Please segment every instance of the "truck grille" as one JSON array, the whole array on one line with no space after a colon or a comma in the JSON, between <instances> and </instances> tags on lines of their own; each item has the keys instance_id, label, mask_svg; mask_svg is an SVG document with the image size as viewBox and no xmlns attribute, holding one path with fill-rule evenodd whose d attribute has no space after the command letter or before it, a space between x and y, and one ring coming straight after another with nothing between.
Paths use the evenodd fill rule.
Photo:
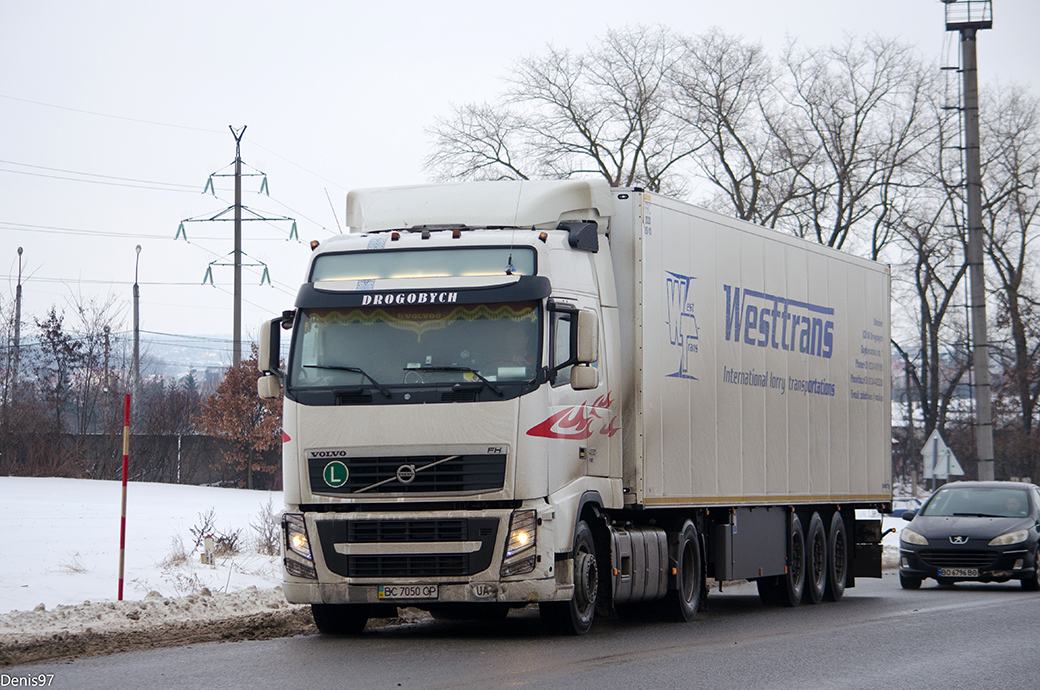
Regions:
<instances>
[{"instance_id":1,"label":"truck grille","mask_svg":"<svg viewBox=\"0 0 1040 690\"><path fill-rule=\"evenodd\" d=\"M413 456L385 456L340 458L336 460L346 466L346 481L341 483L335 471L327 473L330 462L327 458L308 458L308 469L311 489L313 493L342 495L357 494L375 495L382 494L459 492L476 492L502 489L504 483L506 458L504 454L476 454Z\"/></svg>"},{"instance_id":2,"label":"truck grille","mask_svg":"<svg viewBox=\"0 0 1040 690\"><path fill-rule=\"evenodd\" d=\"M458 576L469 576L485 570L490 566L494 552L499 521L496 517L468 519L321 520L317 522L318 536L327 567L336 574L350 578ZM468 553L374 553L386 549L387 544L397 544L407 551L407 545L422 544L449 544L453 542L479 542L479 549ZM352 553L341 553L336 548L336 544L353 546ZM371 546L373 553L365 553L367 546Z\"/></svg>"}]
</instances>

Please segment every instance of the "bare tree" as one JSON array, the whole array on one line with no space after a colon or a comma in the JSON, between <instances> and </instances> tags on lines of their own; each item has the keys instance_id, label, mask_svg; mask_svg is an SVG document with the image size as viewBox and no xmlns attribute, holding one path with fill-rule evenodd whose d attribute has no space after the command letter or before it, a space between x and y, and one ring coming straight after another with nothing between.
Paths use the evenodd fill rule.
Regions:
<instances>
[{"instance_id":1,"label":"bare tree","mask_svg":"<svg viewBox=\"0 0 1040 690\"><path fill-rule=\"evenodd\" d=\"M981 104L987 115L982 119L983 183L984 224L987 229L987 254L994 269L991 273L992 290L997 306L994 353L1002 365L1003 375L998 381L994 392L1015 402L997 406L1015 412L1003 436L1005 462L1018 466L1017 474L1040 474L1040 455L1033 437L1040 387L1040 296L1037 271L1038 257L1032 245L1040 216L1040 104L1019 87L999 88Z\"/></svg>"},{"instance_id":2,"label":"bare tree","mask_svg":"<svg viewBox=\"0 0 1040 690\"><path fill-rule=\"evenodd\" d=\"M637 27L608 32L604 40L581 55L549 46L546 56L524 58L513 69L506 92L495 103L458 106L450 118L437 120L431 131L435 138L435 152L427 159L427 167L438 179L526 179L532 177L565 178L590 174L604 177L612 186L641 186L652 191L682 192L685 181L677 167L692 154L684 123L673 116L669 107L670 87L667 76L680 53L676 39L664 28Z\"/></svg>"},{"instance_id":3,"label":"bare tree","mask_svg":"<svg viewBox=\"0 0 1040 690\"><path fill-rule=\"evenodd\" d=\"M673 84L674 107L677 118L689 125L689 135L694 141L692 147L698 151L695 162L701 174L718 192L708 204L717 210L771 227L775 226L798 191L796 184L800 170L813 158L814 150L792 151L785 148L792 137L793 120L778 101L779 92L774 84L777 75L771 60L760 45L746 43L714 28L702 35L681 39L683 54L672 66L670 77Z\"/></svg>"},{"instance_id":4,"label":"bare tree","mask_svg":"<svg viewBox=\"0 0 1040 690\"><path fill-rule=\"evenodd\" d=\"M783 85L786 102L798 124L791 139L784 141L783 149L795 156L812 155L808 165L791 165L798 170L798 204L790 216L796 234L836 248L853 249L876 260L893 238L901 216L912 210L900 202L907 188L923 183L919 178L908 176L917 157L936 141L937 132L929 108L938 80L936 71L919 63L909 47L894 40L873 36L861 42L847 36L842 44L823 50L809 50L792 42L783 60L790 82Z\"/></svg>"}]
</instances>

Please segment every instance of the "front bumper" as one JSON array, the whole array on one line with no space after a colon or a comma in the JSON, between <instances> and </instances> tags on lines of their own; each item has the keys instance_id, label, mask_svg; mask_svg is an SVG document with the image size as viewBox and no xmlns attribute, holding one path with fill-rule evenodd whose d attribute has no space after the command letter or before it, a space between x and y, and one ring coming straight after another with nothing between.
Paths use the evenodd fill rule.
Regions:
<instances>
[{"instance_id":1,"label":"front bumper","mask_svg":"<svg viewBox=\"0 0 1040 690\"><path fill-rule=\"evenodd\" d=\"M900 550L900 575L922 579L929 578L946 581L1002 582L1014 579L1025 579L1033 575L1037 567L1034 555L1020 544L1004 548L990 547L968 544L961 548L942 546L913 546L902 543ZM965 575L965 571L978 573L976 575Z\"/></svg>"},{"instance_id":2,"label":"front bumper","mask_svg":"<svg viewBox=\"0 0 1040 690\"><path fill-rule=\"evenodd\" d=\"M573 598L573 568L567 560L556 561L551 513L538 520L533 571L502 577L503 565L512 509L494 509L481 511L446 511L383 513L305 513L304 518L312 558L305 559L286 549L283 590L290 603L333 604L385 604L401 606L435 607L440 604L498 603L514 605L550 601L565 601ZM383 598L391 585L407 587L436 585L436 598ZM299 564L306 566L311 577L300 576Z\"/></svg>"}]
</instances>

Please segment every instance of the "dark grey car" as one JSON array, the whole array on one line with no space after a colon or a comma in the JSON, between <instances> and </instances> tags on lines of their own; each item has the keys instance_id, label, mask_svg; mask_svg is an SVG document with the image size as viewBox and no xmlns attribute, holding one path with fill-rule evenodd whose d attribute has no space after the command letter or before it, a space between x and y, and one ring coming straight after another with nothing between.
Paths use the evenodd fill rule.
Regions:
<instances>
[{"instance_id":1,"label":"dark grey car","mask_svg":"<svg viewBox=\"0 0 1040 690\"><path fill-rule=\"evenodd\" d=\"M1004 582L1014 579L1020 580L1025 590L1040 591L1040 545L1040 489L1032 484L1013 482L953 482L938 489L918 511L905 511L902 518L911 522L900 533L900 584L905 589L918 589L925 578L934 578L943 586L959 581Z\"/></svg>"}]
</instances>

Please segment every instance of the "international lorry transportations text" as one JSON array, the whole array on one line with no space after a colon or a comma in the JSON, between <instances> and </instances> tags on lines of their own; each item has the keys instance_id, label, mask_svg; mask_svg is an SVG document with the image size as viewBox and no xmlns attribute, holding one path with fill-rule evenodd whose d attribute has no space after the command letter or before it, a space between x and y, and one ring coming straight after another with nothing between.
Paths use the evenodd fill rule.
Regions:
<instances>
[{"instance_id":1,"label":"international lorry transportations text","mask_svg":"<svg viewBox=\"0 0 1040 690\"><path fill-rule=\"evenodd\" d=\"M283 395L284 591L289 602L310 604L320 632L358 634L371 617L393 616L400 605L424 608L439 617L495 618L533 603L552 630L576 635L588 631L597 612L691 620L707 595L707 581L754 580L764 603L789 606L838 599L861 577L881 577L880 518L866 510L891 506L889 339L890 276L887 267L636 188L612 188L598 180L476 182L353 191L346 198L349 232L316 245L293 309L262 325L258 390L262 398ZM281 330L291 331L284 372L281 368Z\"/></svg>"}]
</instances>

